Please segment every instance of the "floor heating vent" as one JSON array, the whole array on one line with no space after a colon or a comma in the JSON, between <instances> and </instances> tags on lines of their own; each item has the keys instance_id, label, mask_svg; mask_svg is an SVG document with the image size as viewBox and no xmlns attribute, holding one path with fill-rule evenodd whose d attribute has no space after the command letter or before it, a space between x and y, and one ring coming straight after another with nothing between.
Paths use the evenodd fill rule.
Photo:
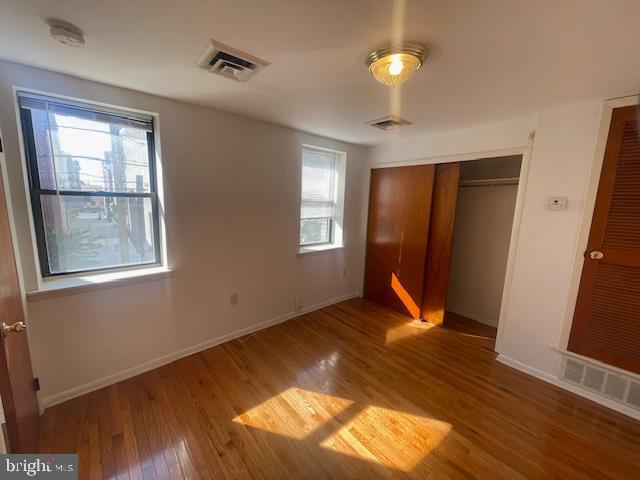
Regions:
<instances>
[{"instance_id":1,"label":"floor heating vent","mask_svg":"<svg viewBox=\"0 0 640 480\"><path fill-rule=\"evenodd\" d=\"M574 383L581 384L582 380L585 369L584 363L570 359L566 359L564 371L564 379Z\"/></svg>"},{"instance_id":2,"label":"floor heating vent","mask_svg":"<svg viewBox=\"0 0 640 480\"><path fill-rule=\"evenodd\" d=\"M630 382L629 392L626 400L629 405L640 410L640 382L635 382Z\"/></svg>"},{"instance_id":3,"label":"floor heating vent","mask_svg":"<svg viewBox=\"0 0 640 480\"><path fill-rule=\"evenodd\" d=\"M616 370L600 364L596 364L576 357L566 355L563 359L560 379L589 390L622 404L640 411L640 378L635 379L633 374L627 375Z\"/></svg>"},{"instance_id":4,"label":"floor heating vent","mask_svg":"<svg viewBox=\"0 0 640 480\"><path fill-rule=\"evenodd\" d=\"M610 374L608 374L607 377L603 392L607 396L613 398L619 401L623 401L627 386L629 382L621 376Z\"/></svg>"},{"instance_id":5,"label":"floor heating vent","mask_svg":"<svg viewBox=\"0 0 640 480\"><path fill-rule=\"evenodd\" d=\"M583 383L584 386L594 391L601 392L603 388L604 384L605 372L601 370L594 368L590 366L587 366L585 372Z\"/></svg>"}]
</instances>

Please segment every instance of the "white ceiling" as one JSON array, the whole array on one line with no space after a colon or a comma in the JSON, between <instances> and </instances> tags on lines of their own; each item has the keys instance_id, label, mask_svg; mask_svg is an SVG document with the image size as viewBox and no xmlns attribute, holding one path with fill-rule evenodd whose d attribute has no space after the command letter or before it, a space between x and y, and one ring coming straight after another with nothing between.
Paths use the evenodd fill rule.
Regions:
<instances>
[{"instance_id":1,"label":"white ceiling","mask_svg":"<svg viewBox=\"0 0 640 480\"><path fill-rule=\"evenodd\" d=\"M369 144L504 119L555 104L590 98L606 98L636 93L640 87L640 0L131 0L0 0L0 58L42 67L111 84L235 112L338 139ZM373 81L363 63L368 51L390 40L398 31L407 39L428 42L432 53L422 69L396 92ZM210 37L269 61L272 65L247 83L238 83L198 70L193 63ZM45 19L53 17L69 21L84 30L87 44L83 49L68 48L50 39ZM394 132L380 132L363 122L396 112L414 124Z\"/></svg>"}]
</instances>

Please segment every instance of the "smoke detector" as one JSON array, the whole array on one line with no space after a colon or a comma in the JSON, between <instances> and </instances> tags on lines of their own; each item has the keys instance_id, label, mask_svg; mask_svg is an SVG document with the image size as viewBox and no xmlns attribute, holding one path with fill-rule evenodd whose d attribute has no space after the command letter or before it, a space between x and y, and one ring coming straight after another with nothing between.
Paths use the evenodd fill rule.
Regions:
<instances>
[{"instance_id":1,"label":"smoke detector","mask_svg":"<svg viewBox=\"0 0 640 480\"><path fill-rule=\"evenodd\" d=\"M81 47L85 44L84 35L80 29L72 24L64 21L53 19L48 22L50 29L50 34L53 39L67 46L74 47Z\"/></svg>"},{"instance_id":2,"label":"smoke detector","mask_svg":"<svg viewBox=\"0 0 640 480\"><path fill-rule=\"evenodd\" d=\"M211 73L240 82L244 82L270 64L259 58L214 40L209 40L196 62L197 66Z\"/></svg>"}]
</instances>

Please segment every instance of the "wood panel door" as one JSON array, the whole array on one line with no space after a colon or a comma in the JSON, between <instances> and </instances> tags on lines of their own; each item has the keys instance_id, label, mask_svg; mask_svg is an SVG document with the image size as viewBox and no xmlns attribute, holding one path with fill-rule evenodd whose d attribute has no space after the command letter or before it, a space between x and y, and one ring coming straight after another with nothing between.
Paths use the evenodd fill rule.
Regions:
<instances>
[{"instance_id":1,"label":"wood panel door","mask_svg":"<svg viewBox=\"0 0 640 480\"><path fill-rule=\"evenodd\" d=\"M633 372L640 373L640 142L638 126L637 106L614 109L611 122L593 217L568 347L569 350Z\"/></svg>"},{"instance_id":2,"label":"wood panel door","mask_svg":"<svg viewBox=\"0 0 640 480\"><path fill-rule=\"evenodd\" d=\"M414 166L373 169L371 175L364 287L363 297L416 319L420 318L427 244L428 240L435 169L435 165L420 165Z\"/></svg>"},{"instance_id":3,"label":"wood panel door","mask_svg":"<svg viewBox=\"0 0 640 480\"><path fill-rule=\"evenodd\" d=\"M453 240L455 217L460 175L460 162L436 165L431 217L426 263L424 275L423 295L421 307L421 318L435 325L443 325L453 245Z\"/></svg>"},{"instance_id":4,"label":"wood panel door","mask_svg":"<svg viewBox=\"0 0 640 480\"><path fill-rule=\"evenodd\" d=\"M0 173L0 328L0 379L0 393L7 425L9 440L8 451L15 453L35 453L38 433L38 406L34 389L32 369L26 334L21 328L20 322L24 322L21 297L11 236L1 172ZM5 327L15 326L14 331L5 332Z\"/></svg>"}]
</instances>

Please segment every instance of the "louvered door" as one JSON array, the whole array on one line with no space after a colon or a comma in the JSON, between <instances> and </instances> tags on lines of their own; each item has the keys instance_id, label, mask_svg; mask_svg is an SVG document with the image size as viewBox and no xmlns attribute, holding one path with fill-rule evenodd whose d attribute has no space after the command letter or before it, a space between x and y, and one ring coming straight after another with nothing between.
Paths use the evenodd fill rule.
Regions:
<instances>
[{"instance_id":1,"label":"louvered door","mask_svg":"<svg viewBox=\"0 0 640 480\"><path fill-rule=\"evenodd\" d=\"M638 126L637 106L614 109L608 139L580 286L568 348L572 351L636 373L640 373L640 140Z\"/></svg>"}]
</instances>

